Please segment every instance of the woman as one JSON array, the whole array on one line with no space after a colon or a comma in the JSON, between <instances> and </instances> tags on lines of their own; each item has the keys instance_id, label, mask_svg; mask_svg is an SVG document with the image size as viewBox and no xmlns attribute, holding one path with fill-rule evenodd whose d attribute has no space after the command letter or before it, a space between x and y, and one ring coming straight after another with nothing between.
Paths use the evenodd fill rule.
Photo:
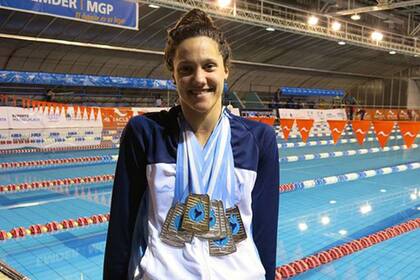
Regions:
<instances>
[{"instance_id":1,"label":"woman","mask_svg":"<svg viewBox=\"0 0 420 280\"><path fill-rule=\"evenodd\" d=\"M278 207L278 189L279 177L277 144L274 130L266 125L234 116L226 109L222 109L222 92L229 73L230 49L222 33L205 13L199 10L192 10L183 17L169 33L165 54L165 61L177 87L180 105L169 110L131 118L122 135L113 193L104 267L104 279L274 279L275 268Z\"/></svg>"}]
</instances>

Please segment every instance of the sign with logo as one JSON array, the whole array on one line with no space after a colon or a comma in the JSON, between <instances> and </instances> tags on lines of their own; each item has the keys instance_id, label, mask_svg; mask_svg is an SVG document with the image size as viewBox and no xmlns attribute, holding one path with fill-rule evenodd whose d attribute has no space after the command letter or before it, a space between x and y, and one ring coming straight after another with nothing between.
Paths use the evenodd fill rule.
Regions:
<instances>
[{"instance_id":1,"label":"sign with logo","mask_svg":"<svg viewBox=\"0 0 420 280\"><path fill-rule=\"evenodd\" d=\"M138 4L133 1L123 0L18 0L0 0L0 8L34 13L87 22L91 23L123 28L138 30Z\"/></svg>"}]
</instances>

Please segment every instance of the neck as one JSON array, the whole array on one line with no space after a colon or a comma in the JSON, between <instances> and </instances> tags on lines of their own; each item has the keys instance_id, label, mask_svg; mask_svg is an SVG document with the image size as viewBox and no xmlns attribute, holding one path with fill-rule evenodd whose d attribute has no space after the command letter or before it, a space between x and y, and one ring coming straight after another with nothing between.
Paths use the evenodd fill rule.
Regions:
<instances>
[{"instance_id":1,"label":"neck","mask_svg":"<svg viewBox=\"0 0 420 280\"><path fill-rule=\"evenodd\" d=\"M216 125L219 118L221 114L222 108L218 104L214 106L218 106L206 113L199 112L192 110L186 106L183 106L181 102L182 111L185 119L192 129L200 144L204 146L211 134Z\"/></svg>"}]
</instances>

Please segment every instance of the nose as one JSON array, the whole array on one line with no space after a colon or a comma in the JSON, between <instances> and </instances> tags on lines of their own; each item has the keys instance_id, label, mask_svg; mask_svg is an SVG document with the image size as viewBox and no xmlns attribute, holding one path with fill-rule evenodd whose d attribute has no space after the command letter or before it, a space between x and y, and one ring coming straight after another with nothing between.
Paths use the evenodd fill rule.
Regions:
<instances>
[{"instance_id":1,"label":"nose","mask_svg":"<svg viewBox=\"0 0 420 280\"><path fill-rule=\"evenodd\" d=\"M204 70L200 68L197 68L194 72L193 77L193 81L194 85L199 86L204 85L206 82L206 74Z\"/></svg>"}]
</instances>

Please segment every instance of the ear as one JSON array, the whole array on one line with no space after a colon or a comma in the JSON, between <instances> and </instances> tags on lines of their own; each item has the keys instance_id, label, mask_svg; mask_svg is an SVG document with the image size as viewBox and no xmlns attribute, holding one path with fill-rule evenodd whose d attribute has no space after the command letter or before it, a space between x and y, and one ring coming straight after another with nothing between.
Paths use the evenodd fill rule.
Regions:
<instances>
[{"instance_id":1,"label":"ear","mask_svg":"<svg viewBox=\"0 0 420 280\"><path fill-rule=\"evenodd\" d=\"M171 75L173 82L174 85L176 85L176 81L173 73Z\"/></svg>"},{"instance_id":2,"label":"ear","mask_svg":"<svg viewBox=\"0 0 420 280\"><path fill-rule=\"evenodd\" d=\"M225 76L224 78L226 81L229 75L229 69L226 67L224 67L225 72Z\"/></svg>"}]
</instances>

